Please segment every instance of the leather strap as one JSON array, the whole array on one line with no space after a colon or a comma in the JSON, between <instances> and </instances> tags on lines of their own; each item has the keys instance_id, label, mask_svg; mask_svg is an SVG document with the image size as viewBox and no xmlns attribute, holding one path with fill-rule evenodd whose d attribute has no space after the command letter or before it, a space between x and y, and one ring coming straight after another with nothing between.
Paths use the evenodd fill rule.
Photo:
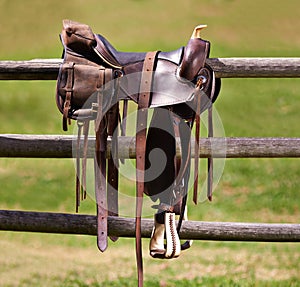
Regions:
<instances>
[{"instance_id":1,"label":"leather strap","mask_svg":"<svg viewBox=\"0 0 300 287\"><path fill-rule=\"evenodd\" d=\"M180 138L180 144L176 143L176 150L180 149L181 158L177 159L175 164L176 170L176 183L175 188L178 189L180 199L174 207L174 212L180 216L177 223L177 227L175 231L178 237L182 225L182 221L185 220L186 214L186 207L188 188L188 182L190 171L191 149L191 127L189 122L183 121L184 120L172 112L173 122L173 126L175 137ZM181 244L181 250L187 249L188 241L184 242L186 243ZM187 135L185 128L188 128L189 132ZM175 255L175 258L179 256L180 252Z\"/></svg>"},{"instance_id":2,"label":"leather strap","mask_svg":"<svg viewBox=\"0 0 300 287\"><path fill-rule=\"evenodd\" d=\"M66 92L66 96L63 109L63 130L66 131L68 130L68 115L71 104L71 100L73 92L74 78L74 69L75 63L73 62L69 62L71 63L66 64L64 68L68 70L68 74L66 86L65 88Z\"/></svg>"},{"instance_id":3,"label":"leather strap","mask_svg":"<svg viewBox=\"0 0 300 287\"><path fill-rule=\"evenodd\" d=\"M83 128L84 140L83 149L82 168L82 178L81 176L82 191L81 200L86 199L86 178L87 162L88 144L89 125L90 121L85 119Z\"/></svg>"},{"instance_id":4,"label":"leather strap","mask_svg":"<svg viewBox=\"0 0 300 287\"><path fill-rule=\"evenodd\" d=\"M80 176L80 145L81 135L84 123L82 121L78 120L77 122L78 130L77 140L76 147L76 213L78 212L80 204L80 193L81 189Z\"/></svg>"},{"instance_id":5,"label":"leather strap","mask_svg":"<svg viewBox=\"0 0 300 287\"><path fill-rule=\"evenodd\" d=\"M103 148L106 144L106 140L107 136L106 136L104 120L103 119L100 123L99 127L96 131L96 149L95 172L95 185L97 208L97 244L100 251L104 252L107 247L107 211L106 188L106 181L105 177L106 169L106 162L105 149L103 152Z\"/></svg>"},{"instance_id":6,"label":"leather strap","mask_svg":"<svg viewBox=\"0 0 300 287\"><path fill-rule=\"evenodd\" d=\"M107 136L105 118L103 117L102 104L102 92L100 89L98 92L98 108L97 117L95 121L96 144L95 149L95 159L94 163L95 167L95 192L97 207L97 244L100 251L104 252L107 247L107 234L108 236L107 218L108 214L107 213L106 178L106 154ZM100 70L100 80L104 82L104 70Z\"/></svg>"},{"instance_id":7,"label":"leather strap","mask_svg":"<svg viewBox=\"0 0 300 287\"><path fill-rule=\"evenodd\" d=\"M211 102L210 108L209 106L208 111L208 138L214 137L213 136L213 104L212 106L213 97L215 93L215 86L216 84L215 79L215 75L213 70L212 73L212 85L210 98ZM207 198L210 200L208 201L212 201L213 183L213 157L212 154L209 158L208 156L208 171L207 190Z\"/></svg>"},{"instance_id":8,"label":"leather strap","mask_svg":"<svg viewBox=\"0 0 300 287\"><path fill-rule=\"evenodd\" d=\"M107 166L108 164L107 173L107 196L108 216L118 216L118 177L119 175L118 170L119 166L118 161L118 142L119 104L118 100L119 86L119 78L122 74L121 72L115 71L113 75L117 78L113 82L111 81L113 76L110 69L106 69L105 78L105 84L108 90L112 91L111 98L111 102L114 103L107 113L107 132L109 137L111 137L111 152L107 160ZM119 238L115 236L110 236L110 239L115 242Z\"/></svg>"},{"instance_id":9,"label":"leather strap","mask_svg":"<svg viewBox=\"0 0 300 287\"><path fill-rule=\"evenodd\" d=\"M158 52L157 51L153 52L148 52L145 57L141 79L138 102L137 120L136 133L136 188L137 192L136 201L136 225L135 229L136 235L136 255L138 274L138 285L139 287L143 286L143 270L142 253L141 230L142 203L143 199L144 187L145 162L146 142L147 125L148 109L150 103L152 80L156 56Z\"/></svg>"},{"instance_id":10,"label":"leather strap","mask_svg":"<svg viewBox=\"0 0 300 287\"><path fill-rule=\"evenodd\" d=\"M213 158L214 157L210 156L208 158L208 167L207 165L208 170L207 187L207 197L209 201L212 201L213 180ZM213 109L212 104L208 109L208 138L214 137L213 136L213 126L212 109ZM212 148L211 151L212 153Z\"/></svg>"},{"instance_id":11,"label":"leather strap","mask_svg":"<svg viewBox=\"0 0 300 287\"><path fill-rule=\"evenodd\" d=\"M120 127L121 136L125 136L126 134L127 115L128 111L128 100L124 100L123 102L123 106L122 119L119 113L119 117ZM125 163L125 159L123 158L121 158L120 161L123 165Z\"/></svg>"},{"instance_id":12,"label":"leather strap","mask_svg":"<svg viewBox=\"0 0 300 287\"><path fill-rule=\"evenodd\" d=\"M108 181L107 190L108 212L108 216L118 216L118 157L118 132L116 129L118 125L119 105L117 102L108 112L107 117L107 124L108 136L110 136L112 144L111 148L111 152L108 158L107 162L108 166L107 171L107 183ZM119 238L111 235L110 238L113 241L115 241Z\"/></svg>"},{"instance_id":13,"label":"leather strap","mask_svg":"<svg viewBox=\"0 0 300 287\"><path fill-rule=\"evenodd\" d=\"M194 38L189 41L187 47L186 45L185 51L179 71L179 75L184 78L191 81L196 77L199 72L205 65L206 58L209 57L210 43L199 38ZM198 182L199 160L199 149L200 127L201 97L201 84L198 80L195 91L196 111L195 117L196 125L196 130L195 155L194 153L195 161L195 172L194 187L193 200L195 204L197 204L198 190Z\"/></svg>"},{"instance_id":14,"label":"leather strap","mask_svg":"<svg viewBox=\"0 0 300 287\"><path fill-rule=\"evenodd\" d=\"M201 110L201 97L200 88L202 83L198 82L196 87L195 96L197 98L196 113L195 118L196 126L195 135L195 139L194 158L195 158L194 165L194 171L195 177L194 181L193 200L194 203L197 204L198 198L198 183L199 163L199 152L200 146L199 148L200 130L201 120L200 116Z\"/></svg>"}]
</instances>

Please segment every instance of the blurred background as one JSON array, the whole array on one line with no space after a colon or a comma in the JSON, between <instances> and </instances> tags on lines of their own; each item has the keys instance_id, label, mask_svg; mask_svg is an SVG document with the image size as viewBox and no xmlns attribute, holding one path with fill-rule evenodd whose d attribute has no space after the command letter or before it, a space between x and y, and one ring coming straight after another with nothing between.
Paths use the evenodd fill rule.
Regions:
<instances>
[{"instance_id":1,"label":"blurred background","mask_svg":"<svg viewBox=\"0 0 300 287\"><path fill-rule=\"evenodd\" d=\"M185 1L130 0L121 1L43 0L0 0L0 60L21 60L61 58L62 48L59 38L63 19L70 19L90 25L93 31L103 35L119 50L125 51L172 50L186 44L195 25L208 24L201 36L211 42L211 57L300 57L300 6L298 0L274 1L219 0ZM1 286L136 286L134 244L131 239L121 239L102 254L97 251L95 238L80 236L33 234L0 232L0 278ZM147 254L147 240L144 240L146 286L300 286L299 270L300 254L299 244L230 243L195 242L192 250L186 252L177 260L164 262L151 259ZM197 207L189 203L190 218L194 220L299 223L300 216L299 169L300 163L298 159L227 159L221 180L214 193L214 202L203 201ZM221 118L227 137L299 137L300 79L223 79L221 92L215 106ZM75 212L74 181L74 166L72 160L52 159L12 159L0 158L0 208L43 211ZM35 134L72 134L72 128L66 133L61 129L61 115L55 105L55 81L0 81L0 109L1 133ZM80 213L95 214L94 202L88 199L81 206ZM126 183L123 187L133 192L136 185Z\"/></svg>"}]
</instances>

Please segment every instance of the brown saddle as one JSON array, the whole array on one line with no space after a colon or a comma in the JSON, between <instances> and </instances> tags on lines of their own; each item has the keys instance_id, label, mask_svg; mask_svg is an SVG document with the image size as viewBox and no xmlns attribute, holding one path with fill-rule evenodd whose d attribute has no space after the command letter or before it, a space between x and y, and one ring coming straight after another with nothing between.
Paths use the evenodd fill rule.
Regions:
<instances>
[{"instance_id":1,"label":"brown saddle","mask_svg":"<svg viewBox=\"0 0 300 287\"><path fill-rule=\"evenodd\" d=\"M81 135L84 134L83 152L76 148L77 162L76 205L78 210L80 199L86 197L86 165L89 123L94 120L96 138L94 159L95 173L95 193L97 205L98 239L98 247L103 252L107 247L107 216L118 216L118 136L121 129L121 136L125 135L124 123L126 118L128 99L137 103L136 144L136 247L139 286L143 285L141 237L142 198L144 193L157 203L153 207L157 209L154 219L154 226L150 244L150 255L155 258L170 258L179 257L180 251L191 246L190 240L181 245L178 236L182 220L186 220L186 205L191 166L191 129L196 125L194 201L197 202L197 184L200 125L200 115L205 109L209 109L209 136L212 136L212 104L217 98L220 88L220 79L214 78L214 72L205 62L209 55L210 43L200 38L200 31L204 26L196 27L191 38L186 46L170 52L162 52L134 53L117 51L103 36L94 34L89 26L68 20L64 20L61 38L64 47L63 62L58 75L56 99L58 108L63 113L63 129L67 130L69 118L78 121L78 147ZM212 160L210 157L208 175L208 199L212 197ZM107 157L107 137L112 137L111 154ZM148 108L154 109L149 128L147 126ZM119 106L120 101L124 101L122 114ZM176 227L175 215L180 216ZM113 241L118 238L110 237Z\"/></svg>"}]
</instances>

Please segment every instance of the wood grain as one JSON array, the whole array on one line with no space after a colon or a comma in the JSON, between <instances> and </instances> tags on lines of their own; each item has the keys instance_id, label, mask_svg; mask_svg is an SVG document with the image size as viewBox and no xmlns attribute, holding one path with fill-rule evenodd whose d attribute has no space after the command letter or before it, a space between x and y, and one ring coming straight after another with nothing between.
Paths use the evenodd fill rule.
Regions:
<instances>
[{"instance_id":1,"label":"wood grain","mask_svg":"<svg viewBox=\"0 0 300 287\"><path fill-rule=\"evenodd\" d=\"M287 78L300 77L300 58L210 58L205 62L212 67L216 74L216 77L223 78L259 78L263 77L268 78ZM60 64L62 63L62 59L35 59L37 60L23 61L0 61L0 80L56 80Z\"/></svg>"},{"instance_id":2,"label":"wood grain","mask_svg":"<svg viewBox=\"0 0 300 287\"><path fill-rule=\"evenodd\" d=\"M241 241L288 242L300 242L300 224L279 224L257 223L212 222L206 222L188 221L183 223L180 234L180 239L205 240ZM12 231L69 234L97 235L97 225L96 216L88 215L54 213L36 212L4 210L0 210L0 230ZM125 237L135 237L135 218L108 217L108 232L110 236ZM149 238L151 234L153 226L153 219L142 219L142 237Z\"/></svg>"},{"instance_id":3,"label":"wood grain","mask_svg":"<svg viewBox=\"0 0 300 287\"><path fill-rule=\"evenodd\" d=\"M215 158L267 158L300 157L300 138L200 138L200 157L205 158L211 156ZM76 142L76 137L72 136L52 135L34 135L12 134L0 134L0 157L16 157L39 158L72 158L73 146ZM119 157L124 159L135 158L135 137L119 137ZM89 149L88 154L91 158L94 154L94 139L92 136L89 141ZM108 141L107 154L110 154L111 146L111 140L109 137ZM192 143L192 156L194 156L193 151L194 140ZM177 155L180 156L180 151L177 149Z\"/></svg>"}]
</instances>

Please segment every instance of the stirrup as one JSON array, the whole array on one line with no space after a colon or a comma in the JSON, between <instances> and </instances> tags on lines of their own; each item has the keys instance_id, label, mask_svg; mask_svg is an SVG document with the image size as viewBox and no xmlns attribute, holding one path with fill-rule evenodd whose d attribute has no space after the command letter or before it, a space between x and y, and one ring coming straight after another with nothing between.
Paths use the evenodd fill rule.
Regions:
<instances>
[{"instance_id":1,"label":"stirrup","mask_svg":"<svg viewBox=\"0 0 300 287\"><path fill-rule=\"evenodd\" d=\"M170 212L165 212L164 219L164 223L159 223L154 215L154 227L152 233L149 247L150 249L150 254L153 258L166 259L170 259L178 257L180 255L181 249L179 237L176 229L175 214ZM166 238L166 244L164 243Z\"/></svg>"}]
</instances>

